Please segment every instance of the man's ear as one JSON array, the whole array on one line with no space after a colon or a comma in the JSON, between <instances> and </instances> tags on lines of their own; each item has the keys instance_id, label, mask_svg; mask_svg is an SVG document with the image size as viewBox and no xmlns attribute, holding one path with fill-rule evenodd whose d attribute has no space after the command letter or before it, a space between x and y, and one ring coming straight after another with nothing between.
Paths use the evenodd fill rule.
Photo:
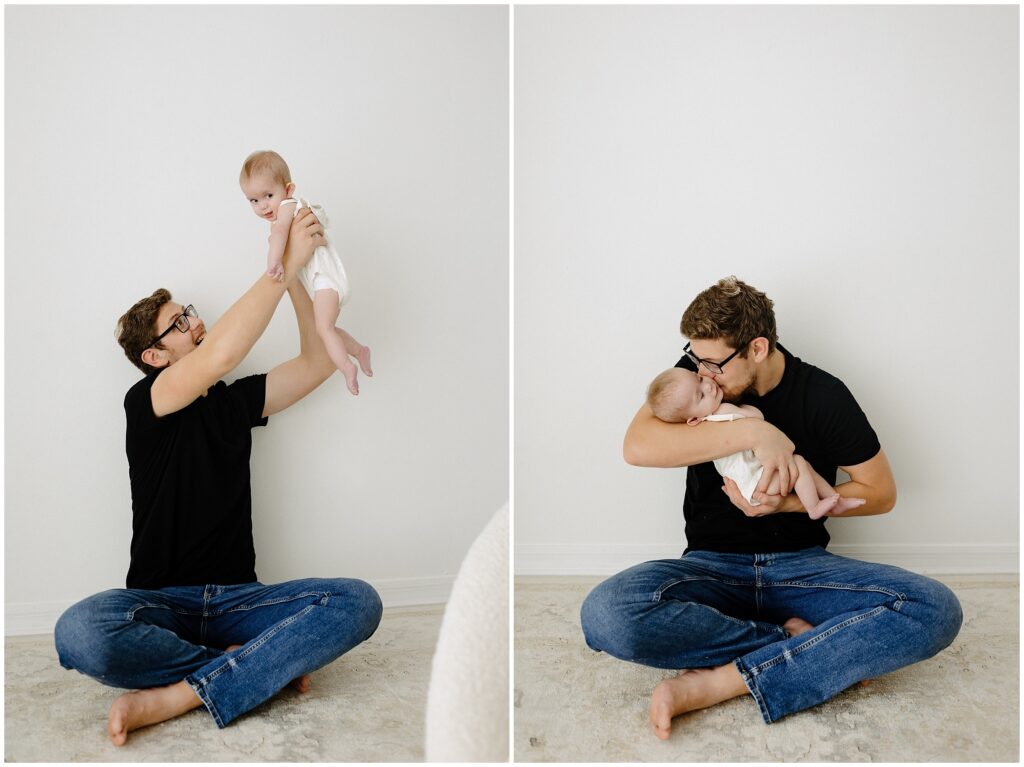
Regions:
<instances>
[{"instance_id":1,"label":"man's ear","mask_svg":"<svg viewBox=\"0 0 1024 767\"><path fill-rule=\"evenodd\" d=\"M141 360L146 364L155 368L161 368L166 366L167 362L163 355L160 351L151 347L144 350L141 355Z\"/></svg>"},{"instance_id":2,"label":"man's ear","mask_svg":"<svg viewBox=\"0 0 1024 767\"><path fill-rule=\"evenodd\" d=\"M755 363L759 363L765 360L768 355L769 343L767 338L759 337L751 341L750 347L753 352L753 360Z\"/></svg>"}]
</instances>

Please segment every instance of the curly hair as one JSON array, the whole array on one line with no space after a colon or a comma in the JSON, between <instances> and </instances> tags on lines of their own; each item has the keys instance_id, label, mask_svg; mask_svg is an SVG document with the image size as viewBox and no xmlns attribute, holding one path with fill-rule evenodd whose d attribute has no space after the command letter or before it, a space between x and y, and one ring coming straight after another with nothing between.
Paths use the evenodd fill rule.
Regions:
<instances>
[{"instance_id":1,"label":"curly hair","mask_svg":"<svg viewBox=\"0 0 1024 767\"><path fill-rule=\"evenodd\" d=\"M729 276L703 291L692 301L683 314L680 326L680 333L689 339L708 340L721 339L735 350L744 347L757 337L765 337L769 343L769 354L775 349L778 339L773 303L766 295L733 276ZM747 357L747 347L738 356Z\"/></svg>"},{"instance_id":2,"label":"curly hair","mask_svg":"<svg viewBox=\"0 0 1024 767\"><path fill-rule=\"evenodd\" d=\"M270 150L259 150L250 154L244 162L240 173L239 182L243 183L254 175L265 172L270 174L274 180L279 182L286 187L291 181L290 171L288 165L278 153Z\"/></svg>"},{"instance_id":3,"label":"curly hair","mask_svg":"<svg viewBox=\"0 0 1024 767\"><path fill-rule=\"evenodd\" d=\"M172 297L168 290L161 288L148 297L139 301L117 320L116 337L130 362L148 375L158 369L142 361L141 356L144 350L152 346L163 348L161 344L153 344L153 339L156 334L155 325L160 310Z\"/></svg>"}]
</instances>

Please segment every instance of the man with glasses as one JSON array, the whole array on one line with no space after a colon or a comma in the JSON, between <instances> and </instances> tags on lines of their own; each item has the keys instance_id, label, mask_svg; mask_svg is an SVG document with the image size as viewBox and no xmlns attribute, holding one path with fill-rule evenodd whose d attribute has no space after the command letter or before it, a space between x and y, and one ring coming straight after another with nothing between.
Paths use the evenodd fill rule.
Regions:
<instances>
[{"instance_id":1,"label":"man with glasses","mask_svg":"<svg viewBox=\"0 0 1024 767\"><path fill-rule=\"evenodd\" d=\"M625 660L684 672L656 686L648 712L656 736L669 738L672 717L750 693L766 723L823 702L848 687L935 655L955 639L963 618L957 598L945 585L899 568L856 561L827 553L826 518L811 520L792 489L799 471L793 455L798 451L817 472L834 484L838 467L851 478L835 488L841 496L867 499L865 504L835 516L866 516L890 512L896 501L896 483L874 431L847 387L838 379L796 357L778 343L773 305L767 296L732 276L700 293L683 314L680 332L690 339L677 365L714 380L728 402L755 405L765 418L695 425L663 423L645 403L628 428L623 451L629 464L656 467L688 467L683 508L687 548L681 558L643 563L610 578L591 591L581 610L582 627L589 647ZM712 460L751 449L764 469L751 506L733 481L718 475ZM765 493L775 473L780 479L781 494Z\"/></svg>"},{"instance_id":2,"label":"man with glasses","mask_svg":"<svg viewBox=\"0 0 1024 767\"><path fill-rule=\"evenodd\" d=\"M117 697L110 709L107 732L115 745L123 745L130 730L167 720L203 704L221 728L291 683L300 693L309 690L309 675L372 635L381 617L380 597L366 582L349 579L307 579L269 586L257 582L251 524L250 469L251 429L309 394L336 370L316 334L312 303L296 275L322 241L323 229L308 209L293 220L284 259L284 282L263 275L208 331L194 306L175 303L164 289L136 303L118 322L118 340L129 360L147 375L125 395L126 443L133 508L133 534L126 588L107 591L79 602L61 616L54 633L60 663L112 686L137 690ZM223 380L245 357L267 327L285 291L290 295L299 328L300 354L263 374L245 377L226 385Z\"/></svg>"}]
</instances>

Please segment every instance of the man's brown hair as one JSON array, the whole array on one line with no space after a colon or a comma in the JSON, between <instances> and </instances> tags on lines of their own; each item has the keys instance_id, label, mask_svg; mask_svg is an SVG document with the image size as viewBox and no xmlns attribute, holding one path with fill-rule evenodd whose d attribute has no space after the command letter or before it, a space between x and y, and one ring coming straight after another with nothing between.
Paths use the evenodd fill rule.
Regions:
<instances>
[{"instance_id":1,"label":"man's brown hair","mask_svg":"<svg viewBox=\"0 0 1024 767\"><path fill-rule=\"evenodd\" d=\"M291 181L290 171L286 163L278 153L270 150L258 150L249 155L244 162L240 174L240 184L254 175L265 172L270 174L276 180L286 187Z\"/></svg>"},{"instance_id":2,"label":"man's brown hair","mask_svg":"<svg viewBox=\"0 0 1024 767\"><path fill-rule=\"evenodd\" d=\"M772 301L763 293L733 276L722 279L699 294L686 309L682 317L680 328L682 335L692 340L715 340L720 339L734 349L738 349L758 337L765 337L769 343L769 354L775 349L778 338ZM747 349L743 348L740 357L746 357Z\"/></svg>"},{"instance_id":3,"label":"man's brown hair","mask_svg":"<svg viewBox=\"0 0 1024 767\"><path fill-rule=\"evenodd\" d=\"M155 328L157 317L162 306L171 300L171 293L162 287L148 297L139 301L118 319L116 330L117 341L123 349L127 358L137 367L148 375L158 369L142 361L141 356L144 350L152 346L163 348L161 344L153 344L153 339L158 334Z\"/></svg>"}]
</instances>

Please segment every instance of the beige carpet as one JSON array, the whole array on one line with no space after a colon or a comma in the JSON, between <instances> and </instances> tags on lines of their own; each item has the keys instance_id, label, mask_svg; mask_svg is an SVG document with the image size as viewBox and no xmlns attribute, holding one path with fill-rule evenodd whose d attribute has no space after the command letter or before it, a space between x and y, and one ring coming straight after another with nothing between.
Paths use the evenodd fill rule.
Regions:
<instances>
[{"instance_id":1,"label":"beige carpet","mask_svg":"<svg viewBox=\"0 0 1024 767\"><path fill-rule=\"evenodd\" d=\"M598 578L521 578L516 581L515 632L514 754L517 761L737 762L938 761L1019 761L1019 591L1017 581L972 582L941 579L956 591L965 612L964 626L954 644L936 657L881 678L866 688L851 689L818 707L765 726L749 695L675 719L671 738L663 743L652 735L647 718L648 697L656 683L672 673L628 663L589 650L579 628L579 606Z\"/></svg>"},{"instance_id":2,"label":"beige carpet","mask_svg":"<svg viewBox=\"0 0 1024 767\"><path fill-rule=\"evenodd\" d=\"M304 696L288 689L220 731L203 707L179 718L132 733L124 748L115 748L106 737L107 711L119 692L59 666L51 636L7 638L5 644L5 761L201 762L312 761L406 762L423 760L424 723L429 673L443 607L388 608L374 637L312 676L312 690Z\"/></svg>"}]
</instances>

